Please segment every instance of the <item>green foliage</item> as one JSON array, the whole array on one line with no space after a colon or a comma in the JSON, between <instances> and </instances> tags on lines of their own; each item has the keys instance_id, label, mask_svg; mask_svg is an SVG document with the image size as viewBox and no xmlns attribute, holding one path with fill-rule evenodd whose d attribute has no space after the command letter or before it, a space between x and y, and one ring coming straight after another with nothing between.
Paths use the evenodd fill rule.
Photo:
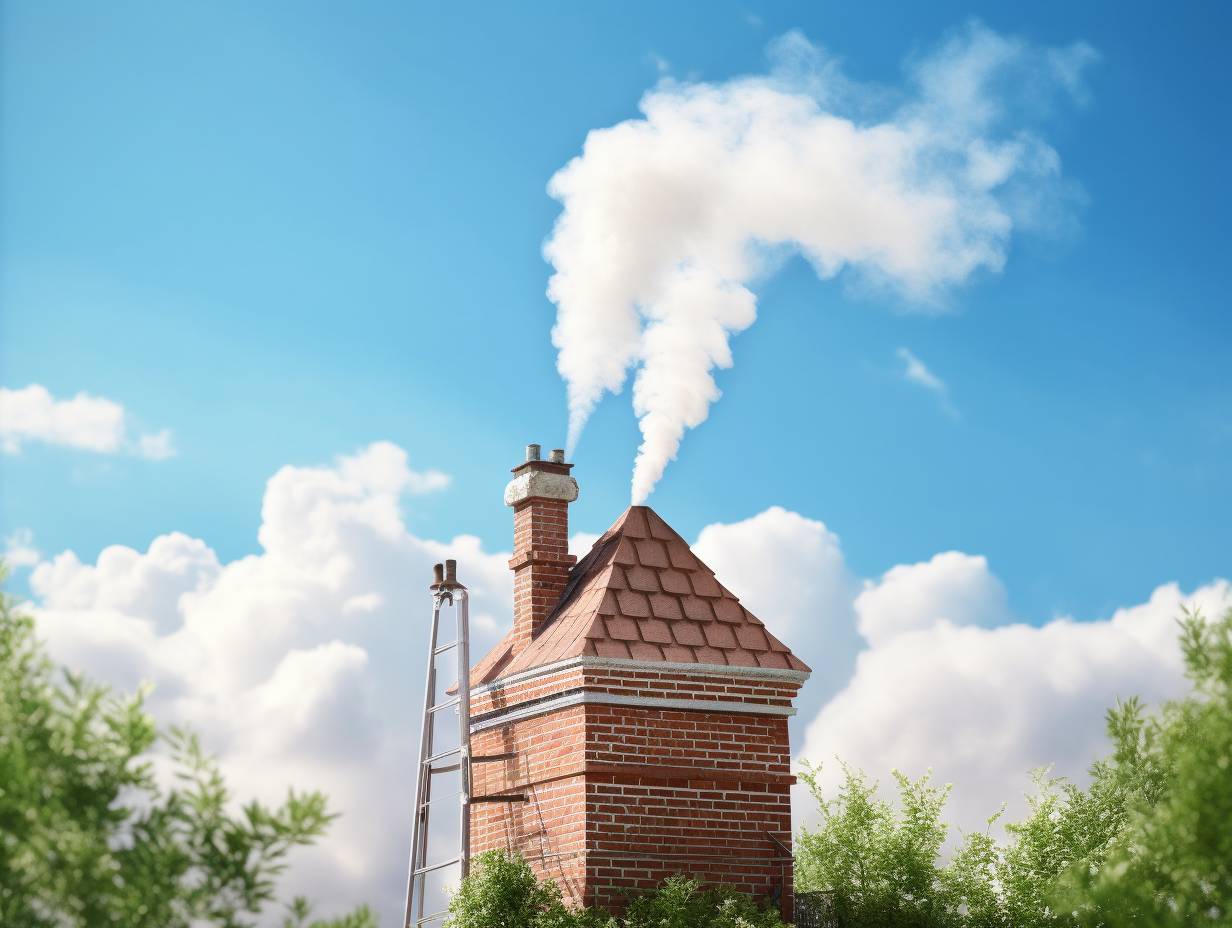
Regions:
<instances>
[{"instance_id":1,"label":"green foliage","mask_svg":"<svg viewBox=\"0 0 1232 928\"><path fill-rule=\"evenodd\" d=\"M320 838L331 818L322 793L290 793L281 807L269 808L253 801L235 812L221 773L192 735L174 730L166 739L175 786L164 789L155 777L150 754L160 740L154 721L143 709L143 694L123 698L77 674L56 670L35 637L33 620L19 612L13 599L0 591L0 924L25 928L107 928L180 928L200 923L231 928L248 925L273 897L275 878L283 871L289 850ZM375 924L370 920L336 923L352 928Z\"/></svg>"},{"instance_id":2,"label":"green foliage","mask_svg":"<svg viewBox=\"0 0 1232 928\"><path fill-rule=\"evenodd\" d=\"M947 832L940 815L950 788L933 786L928 775L914 782L895 771L900 799L900 810L876 797L876 783L870 783L862 773L844 766L844 784L835 800L828 800L822 795L814 768L806 769L801 776L818 802L823 821L817 831L802 830L796 846L796 884L799 891L822 890L832 895L834 912L843 923L856 925L903 926L946 924L940 918L947 901L936 861Z\"/></svg>"},{"instance_id":3,"label":"green foliage","mask_svg":"<svg viewBox=\"0 0 1232 928\"><path fill-rule=\"evenodd\" d=\"M472 865L472 872L463 882L451 900L447 928L555 928L568 926L568 913L562 901L559 887L552 881L539 881L527 863L519 856L493 851L477 856Z\"/></svg>"},{"instance_id":4,"label":"green foliage","mask_svg":"<svg viewBox=\"0 0 1232 928\"><path fill-rule=\"evenodd\" d=\"M759 908L750 898L728 889L704 889L699 882L683 877L669 878L658 890L634 898L623 919L595 910L573 911L563 904L558 886L550 880L539 881L528 863L522 857L493 851L477 856L472 871L452 900L447 928L785 928L775 912Z\"/></svg>"},{"instance_id":5,"label":"green foliage","mask_svg":"<svg viewBox=\"0 0 1232 928\"><path fill-rule=\"evenodd\" d=\"M303 897L296 897L288 907L288 916L284 919L282 928L379 928L376 916L368 906L362 905L352 912L335 919L320 920L311 918L312 909L308 900Z\"/></svg>"},{"instance_id":6,"label":"green foliage","mask_svg":"<svg viewBox=\"0 0 1232 928\"><path fill-rule=\"evenodd\" d=\"M949 789L896 774L898 805L883 801L863 774L844 767L844 783L834 800L822 796L814 769L803 774L818 803L822 820L817 830L803 830L797 840L797 890L828 892L843 928L1045 928L1049 926L1170 926L1232 923L1232 610L1214 623L1186 614L1180 638L1194 692L1152 716L1133 698L1107 713L1113 753L1093 765L1087 788L1039 773L1026 819L1006 825L1004 842L987 830L966 836L948 863L941 854L947 831L941 815Z\"/></svg>"},{"instance_id":7,"label":"green foliage","mask_svg":"<svg viewBox=\"0 0 1232 928\"><path fill-rule=\"evenodd\" d=\"M1097 779L1127 796L1123 823L1100 866L1076 866L1057 894L1059 903L1075 912L1078 923L1088 926L1138 926L1225 925L1232 922L1232 613L1230 609L1219 621L1207 622L1190 613L1182 621L1181 645L1193 691L1188 698L1167 704L1161 713L1148 717L1135 702L1109 712L1109 727L1116 747L1111 759L1097 771Z\"/></svg>"},{"instance_id":8,"label":"green foliage","mask_svg":"<svg viewBox=\"0 0 1232 928\"><path fill-rule=\"evenodd\" d=\"M998 841L991 832L1002 813L990 817L987 830L966 835L947 863L943 850L948 831L942 816L950 788L935 786L927 776L913 782L897 772L898 804L877 798L877 786L860 773L844 767L845 781L836 798L827 801L819 789L816 770L802 774L818 802L823 818L817 830L802 829L797 842L796 869L798 891L822 891L831 895L836 916L845 928L1039 928L1077 925L1072 907L1057 907L1056 896L1068 884L1076 867L1100 867L1124 828L1129 801L1154 779L1137 775L1132 788L1125 781L1107 776L1108 763L1093 767L1093 782L1086 790L1038 771L1035 794L1029 797L1029 813L1023 821L1006 825L1006 840Z\"/></svg>"},{"instance_id":9,"label":"green foliage","mask_svg":"<svg viewBox=\"0 0 1232 928\"><path fill-rule=\"evenodd\" d=\"M682 876L667 879L655 892L634 898L622 923L627 928L779 928L783 925L777 911L760 908L747 896L726 888L704 889L698 881Z\"/></svg>"}]
</instances>

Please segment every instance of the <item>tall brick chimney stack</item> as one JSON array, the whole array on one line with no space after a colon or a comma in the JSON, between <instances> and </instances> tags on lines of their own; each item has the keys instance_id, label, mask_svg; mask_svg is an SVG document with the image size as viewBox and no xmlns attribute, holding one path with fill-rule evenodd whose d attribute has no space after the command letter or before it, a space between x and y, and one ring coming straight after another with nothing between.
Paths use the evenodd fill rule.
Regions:
<instances>
[{"instance_id":1,"label":"tall brick chimney stack","mask_svg":"<svg viewBox=\"0 0 1232 928\"><path fill-rule=\"evenodd\" d=\"M513 478L506 487L503 501L514 510L514 550L509 565L514 572L514 623L511 653L514 657L532 641L560 600L576 558L569 554L568 506L579 494L577 482L569 473L573 465L564 462L564 451L552 450L549 460L541 460L539 444L529 444L526 449L525 461L513 469Z\"/></svg>"}]
</instances>

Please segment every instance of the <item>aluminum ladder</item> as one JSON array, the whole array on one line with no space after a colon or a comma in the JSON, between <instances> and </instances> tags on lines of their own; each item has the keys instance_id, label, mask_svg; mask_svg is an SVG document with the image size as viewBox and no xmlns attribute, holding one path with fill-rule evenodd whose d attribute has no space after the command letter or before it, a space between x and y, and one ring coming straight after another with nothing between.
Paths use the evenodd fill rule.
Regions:
<instances>
[{"instance_id":1,"label":"aluminum ladder","mask_svg":"<svg viewBox=\"0 0 1232 928\"><path fill-rule=\"evenodd\" d=\"M440 922L449 914L447 909L425 914L428 875L455 865L459 867L459 879L464 879L469 872L470 852L470 805L475 802L526 802L526 795L473 796L471 792L471 763L510 760L513 753L472 757L470 749L470 716L468 594L466 587L457 581L455 559L434 565L434 581L430 587L433 605L426 674L419 757L416 778L414 815L404 928L416 928ZM457 811L459 833L458 854L442 861L429 862L428 855L433 776L459 772L460 788ZM434 722L438 714L456 709L458 721L458 747L434 753ZM437 658L452 651L456 654L457 693L437 703ZM456 635L452 642L440 644L440 628L442 613L446 606L453 606L456 620Z\"/></svg>"}]
</instances>

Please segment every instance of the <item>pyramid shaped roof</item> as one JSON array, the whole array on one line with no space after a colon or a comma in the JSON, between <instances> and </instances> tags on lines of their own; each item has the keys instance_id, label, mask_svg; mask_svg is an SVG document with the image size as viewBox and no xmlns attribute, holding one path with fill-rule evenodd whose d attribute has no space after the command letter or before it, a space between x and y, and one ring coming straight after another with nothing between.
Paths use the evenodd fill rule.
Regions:
<instances>
[{"instance_id":1,"label":"pyramid shaped roof","mask_svg":"<svg viewBox=\"0 0 1232 928\"><path fill-rule=\"evenodd\" d=\"M511 654L511 633L471 670L472 686L567 659L588 656L655 662L739 666L806 671L810 670L724 587L675 531L648 506L631 506L594 544L590 552L574 566L561 600L531 643L515 656Z\"/></svg>"}]
</instances>

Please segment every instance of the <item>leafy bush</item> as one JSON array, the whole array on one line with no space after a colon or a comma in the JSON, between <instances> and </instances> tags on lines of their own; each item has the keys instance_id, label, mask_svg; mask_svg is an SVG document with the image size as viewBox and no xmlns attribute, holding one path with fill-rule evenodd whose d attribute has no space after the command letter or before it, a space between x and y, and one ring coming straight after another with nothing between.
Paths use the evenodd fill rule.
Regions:
<instances>
[{"instance_id":1,"label":"leafy bush","mask_svg":"<svg viewBox=\"0 0 1232 928\"><path fill-rule=\"evenodd\" d=\"M724 888L704 889L698 881L682 876L667 879L655 892L633 899L622 923L626 928L780 928L783 924L776 911L760 908L746 895Z\"/></svg>"},{"instance_id":2,"label":"leafy bush","mask_svg":"<svg viewBox=\"0 0 1232 928\"><path fill-rule=\"evenodd\" d=\"M749 898L729 889L704 889L698 881L683 877L670 878L654 892L635 897L622 919L598 910L573 911L563 904L559 888L550 880L539 881L528 863L521 856L494 851L476 856L471 873L451 900L448 928L785 928L776 912L761 909Z\"/></svg>"},{"instance_id":3,"label":"leafy bush","mask_svg":"<svg viewBox=\"0 0 1232 928\"><path fill-rule=\"evenodd\" d=\"M844 766L845 782L837 797L829 801L821 794L816 770L806 767L801 776L817 800L822 819L821 828L801 831L796 847L796 887L798 891L825 891L830 895L834 913L843 925L909 926L946 924L944 916L950 904L937 860L947 832L940 815L950 788L933 786L928 775L914 782L895 771L900 800L899 810L876 796L876 786L860 772Z\"/></svg>"},{"instance_id":4,"label":"leafy bush","mask_svg":"<svg viewBox=\"0 0 1232 928\"><path fill-rule=\"evenodd\" d=\"M462 883L450 902L450 916L446 924L452 928L568 928L570 914L562 902L559 887L552 881L539 881L525 859L493 850L477 856L472 863L472 872Z\"/></svg>"},{"instance_id":5,"label":"leafy bush","mask_svg":"<svg viewBox=\"0 0 1232 928\"><path fill-rule=\"evenodd\" d=\"M814 769L803 773L822 814L817 830L802 829L796 845L797 891L825 891L843 928L1019 928L1213 925L1232 923L1232 609L1216 622L1186 613L1181 623L1181 644L1194 692L1149 716L1136 698L1118 705L1107 713L1112 754L1092 765L1090 785L1085 788L1038 772L1027 818L1008 825L1002 842L987 830L967 835L948 863L940 854L948 831L941 815L950 789L934 785L927 776L914 782L896 772L899 800L896 806L878 797L876 786L861 773L844 767L844 783L833 800L822 795Z\"/></svg>"}]
</instances>

